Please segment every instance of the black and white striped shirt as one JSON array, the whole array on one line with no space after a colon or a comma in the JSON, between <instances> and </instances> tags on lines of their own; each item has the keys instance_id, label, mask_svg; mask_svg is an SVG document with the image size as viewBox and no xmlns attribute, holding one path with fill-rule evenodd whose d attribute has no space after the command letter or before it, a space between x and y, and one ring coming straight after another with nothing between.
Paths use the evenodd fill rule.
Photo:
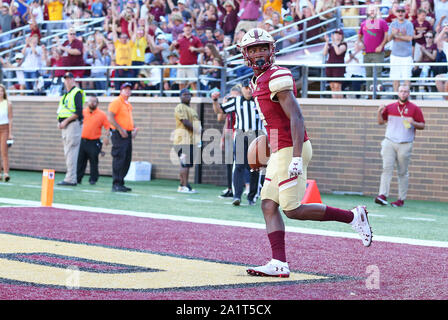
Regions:
<instances>
[{"instance_id":1,"label":"black and white striped shirt","mask_svg":"<svg viewBox=\"0 0 448 320\"><path fill-rule=\"evenodd\" d=\"M243 131L244 132L251 130L263 130L263 126L254 99L247 100L243 96L239 96L230 99L225 103L221 105L222 110L227 113L235 112L235 128Z\"/></svg>"}]
</instances>

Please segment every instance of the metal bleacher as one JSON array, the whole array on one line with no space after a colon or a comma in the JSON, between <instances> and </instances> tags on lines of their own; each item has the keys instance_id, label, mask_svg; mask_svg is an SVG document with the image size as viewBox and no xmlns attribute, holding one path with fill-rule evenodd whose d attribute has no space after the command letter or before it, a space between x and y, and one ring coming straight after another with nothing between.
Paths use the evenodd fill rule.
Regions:
<instances>
[{"instance_id":1,"label":"metal bleacher","mask_svg":"<svg viewBox=\"0 0 448 320\"><path fill-rule=\"evenodd\" d=\"M341 16L341 8L365 8L366 5L334 7L315 16L295 22L291 25L276 29L271 32L280 48L276 54L276 63L290 68L298 83L299 95L303 97L313 96L328 97L335 93L328 90L328 83L330 78L325 77L325 68L330 65L325 63L325 58L322 53L324 42L312 43L326 35L330 35L337 28L343 28L342 19L366 18L363 16ZM200 80L214 81L222 92L227 93L232 86L251 76L252 72L243 63L241 54L231 54L235 51L236 45L224 49L224 66L220 67L212 66L221 70L221 79L215 79L200 74L202 69L212 67L207 65L181 66L164 65L160 66L148 65L137 67L141 69L158 70L161 84L165 81L188 80L197 82L198 86L197 94L205 96L210 94L210 89L201 90ZM47 33L43 25L39 25L42 36L41 41L49 51L55 44L54 38L65 42L68 28L75 24L78 35L84 38L98 30L104 32L102 26L104 18L93 18L77 20L63 20L63 28L53 29L51 33ZM371 81L375 84L372 91L352 92L342 91L341 94L370 96L374 98L390 97L396 94L391 90L393 81L388 74L389 63L387 59L383 65L383 73L379 75L375 74L372 78L350 79L357 81ZM26 26L10 31L11 39L7 41L0 43L0 47L7 46L12 47L0 52L0 58L12 60L15 54L21 51L25 45L25 40L30 34L30 26ZM423 98L439 98L447 93L435 92L435 77L411 78L414 88L418 88L412 95ZM164 68L196 68L200 75L196 79L163 77ZM48 75L41 79L44 83L44 88L48 88L52 81L51 74L54 70L61 69L65 70L86 69L92 70L97 67L42 67L39 71ZM109 71L104 78L82 78L78 81L104 81L108 83L108 90L86 90L87 93L94 93L100 95L113 95L117 91L110 87L110 82L117 78L109 78ZM160 85L160 90L147 90L139 92L143 94L168 95L177 94L175 90L164 90L163 85ZM0 73L3 77L2 82L11 83L18 80L16 78L4 75L20 69L14 68L3 68ZM333 17L309 27L307 25L310 20L329 14ZM11 94L36 94L36 90L16 90L7 85ZM306 34L314 28L318 28L324 31L308 39ZM354 35L344 40L351 49L358 36ZM294 36L298 41L288 47L280 44ZM123 81L151 80L148 78L118 78ZM282 32L291 27L296 28L296 32L283 36ZM382 83L383 91L377 91L376 83ZM102 67L109 70L125 67L114 66ZM53 22L47 20L44 24L61 23L61 21ZM375 66L380 64L358 64L362 66ZM51 94L48 89L37 94ZM336 79L332 80L347 81L347 78ZM421 92L420 87L426 88L426 92ZM360 27L352 27L356 32ZM415 63L416 67L423 64Z\"/></svg>"}]
</instances>

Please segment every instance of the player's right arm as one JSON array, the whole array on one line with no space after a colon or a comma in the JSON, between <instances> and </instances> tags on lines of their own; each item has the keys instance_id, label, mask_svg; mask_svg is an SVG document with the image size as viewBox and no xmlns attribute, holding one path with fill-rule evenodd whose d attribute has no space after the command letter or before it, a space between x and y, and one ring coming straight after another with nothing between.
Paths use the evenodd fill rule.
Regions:
<instances>
[{"instance_id":1,"label":"player's right arm","mask_svg":"<svg viewBox=\"0 0 448 320\"><path fill-rule=\"evenodd\" d=\"M303 171L302 154L302 149L304 140L305 130L304 119L299 105L297 101L295 96L291 90L281 91L277 93L277 97L280 104L283 110L290 120L291 132L292 139L293 143L293 153L291 161L288 170L290 177L301 175Z\"/></svg>"}]
</instances>

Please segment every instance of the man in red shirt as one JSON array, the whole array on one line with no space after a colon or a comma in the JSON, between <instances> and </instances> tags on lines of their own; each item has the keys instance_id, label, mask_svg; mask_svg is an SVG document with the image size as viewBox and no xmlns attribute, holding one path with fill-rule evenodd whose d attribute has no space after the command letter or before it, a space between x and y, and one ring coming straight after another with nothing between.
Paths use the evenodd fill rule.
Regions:
<instances>
[{"instance_id":1,"label":"man in red shirt","mask_svg":"<svg viewBox=\"0 0 448 320\"><path fill-rule=\"evenodd\" d=\"M416 130L423 130L425 127L425 122L423 114L420 108L409 101L410 88L404 85L399 87L398 94L399 100L386 106L382 105L379 107L377 116L378 124L383 125L387 123L385 138L381 144L381 154L383 161L383 170L380 183L379 194L374 201L381 205L388 205L387 196L389 195L390 185L395 164L397 164L398 184L398 200L390 204L394 207L402 207L406 198L408 187L408 177L409 179L408 166L410 161Z\"/></svg>"},{"instance_id":2,"label":"man in red shirt","mask_svg":"<svg viewBox=\"0 0 448 320\"><path fill-rule=\"evenodd\" d=\"M179 52L179 61L180 65L188 66L192 66L197 65L198 55L204 51L203 45L200 39L192 34L192 25L188 22L184 24L183 33L177 40L173 41L170 47L170 50L177 49ZM197 90L197 83L198 73L196 68L179 68L177 71L177 78L188 78L188 80L184 80L179 83L179 89L181 90L191 84L192 90Z\"/></svg>"},{"instance_id":3,"label":"man in red shirt","mask_svg":"<svg viewBox=\"0 0 448 320\"><path fill-rule=\"evenodd\" d=\"M81 184L87 164L88 160L90 164L90 174L89 183L92 185L96 184L99 177L98 162L98 156L101 152L102 144L101 135L103 126L106 131L104 139L105 146L109 144L109 133L110 125L106 113L98 108L98 98L95 96L90 96L88 100L88 107L83 109L83 127L81 137L81 142L78 156L77 169L77 183Z\"/></svg>"},{"instance_id":4,"label":"man in red shirt","mask_svg":"<svg viewBox=\"0 0 448 320\"><path fill-rule=\"evenodd\" d=\"M76 38L76 32L74 28L69 28L67 36L68 40L66 40L63 44L59 46L59 48L62 54L62 62L65 67L83 66L85 65L83 57L83 42ZM79 78L83 76L85 70L73 70L69 71L74 75L75 78Z\"/></svg>"},{"instance_id":5,"label":"man in red shirt","mask_svg":"<svg viewBox=\"0 0 448 320\"><path fill-rule=\"evenodd\" d=\"M266 30L255 28L246 33L239 45L246 64L253 69L254 73L251 83L254 98L261 118L267 131L271 154L266 170L265 182L261 191L262 209L266 225L267 232L272 251L272 259L267 265L247 269L248 275L259 276L290 277L289 267L286 261L285 238L285 226L278 207L281 207L287 218L302 220L325 221L336 221L351 224L361 237L364 246L370 246L372 239L372 233L368 220L365 206L358 206L351 210L346 210L335 208L322 204L300 204L306 190L307 168L312 156L312 146L306 131L301 109L296 100L296 86L291 71L287 69L274 64L275 54L275 40Z\"/></svg>"}]
</instances>

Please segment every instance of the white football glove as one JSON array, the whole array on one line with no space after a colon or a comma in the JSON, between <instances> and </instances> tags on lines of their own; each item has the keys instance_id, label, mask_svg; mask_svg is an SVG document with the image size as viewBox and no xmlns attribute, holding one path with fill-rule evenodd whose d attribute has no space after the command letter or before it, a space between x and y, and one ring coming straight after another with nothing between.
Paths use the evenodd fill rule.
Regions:
<instances>
[{"instance_id":1,"label":"white football glove","mask_svg":"<svg viewBox=\"0 0 448 320\"><path fill-rule=\"evenodd\" d=\"M303 172L303 167L302 158L300 157L293 157L291 161L288 169L289 175L290 178L301 175Z\"/></svg>"}]
</instances>

